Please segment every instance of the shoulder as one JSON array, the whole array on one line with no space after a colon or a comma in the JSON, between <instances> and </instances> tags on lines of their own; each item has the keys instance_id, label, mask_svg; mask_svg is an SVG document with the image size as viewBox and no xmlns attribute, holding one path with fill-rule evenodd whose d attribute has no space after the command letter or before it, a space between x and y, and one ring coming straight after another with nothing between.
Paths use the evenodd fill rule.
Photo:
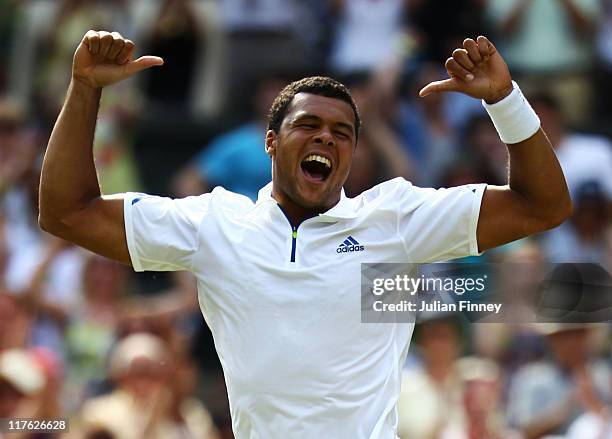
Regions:
<instances>
[{"instance_id":1,"label":"shoulder","mask_svg":"<svg viewBox=\"0 0 612 439\"><path fill-rule=\"evenodd\" d=\"M397 210L398 206L405 205L404 201L407 197L412 188L412 184L403 178L399 177L381 183L371 188L352 198L346 198L344 202L347 210L353 215L361 217L366 216L383 211L390 211Z\"/></svg>"},{"instance_id":2,"label":"shoulder","mask_svg":"<svg viewBox=\"0 0 612 439\"><path fill-rule=\"evenodd\" d=\"M221 186L217 186L209 193L208 212L207 211L208 217L212 217L216 216L224 218L232 217L234 218L247 216L255 207L255 203L248 197L244 195L236 193L226 189Z\"/></svg>"},{"instance_id":3,"label":"shoulder","mask_svg":"<svg viewBox=\"0 0 612 439\"><path fill-rule=\"evenodd\" d=\"M421 205L426 203L444 201L448 201L453 198L460 197L471 193L475 194L483 190L486 184L470 184L447 188L425 188L414 185L402 177L398 177L379 184L364 192L353 199L356 206L367 206L374 203L379 204L383 202L392 206L402 204L402 210L413 208L417 208Z\"/></svg>"},{"instance_id":4,"label":"shoulder","mask_svg":"<svg viewBox=\"0 0 612 439\"><path fill-rule=\"evenodd\" d=\"M402 177L398 177L386 181L376 185L353 198L353 201L357 207L370 205L372 203L393 199L399 196L407 196L412 191L414 187L411 182L408 181Z\"/></svg>"},{"instance_id":5,"label":"shoulder","mask_svg":"<svg viewBox=\"0 0 612 439\"><path fill-rule=\"evenodd\" d=\"M244 195L230 191L221 186L216 186L209 194L211 202L215 203L215 204L237 209L251 208L254 204L252 200L248 197Z\"/></svg>"},{"instance_id":6,"label":"shoulder","mask_svg":"<svg viewBox=\"0 0 612 439\"><path fill-rule=\"evenodd\" d=\"M160 215L168 213L179 214L184 217L200 218L204 215L212 211L224 210L225 211L229 210L237 212L245 212L253 207L253 202L246 196L229 191L219 185L210 192L195 196L190 196L182 198L175 198L139 193L126 193L124 204L125 208L131 211L140 211L152 214L156 212Z\"/></svg>"},{"instance_id":7,"label":"shoulder","mask_svg":"<svg viewBox=\"0 0 612 439\"><path fill-rule=\"evenodd\" d=\"M129 192L124 194L124 204L127 208L139 210L151 209L170 210L180 210L187 211L191 210L196 211L206 208L211 198L211 194L207 193L196 196L190 196L182 198L175 198L151 194Z\"/></svg>"}]
</instances>

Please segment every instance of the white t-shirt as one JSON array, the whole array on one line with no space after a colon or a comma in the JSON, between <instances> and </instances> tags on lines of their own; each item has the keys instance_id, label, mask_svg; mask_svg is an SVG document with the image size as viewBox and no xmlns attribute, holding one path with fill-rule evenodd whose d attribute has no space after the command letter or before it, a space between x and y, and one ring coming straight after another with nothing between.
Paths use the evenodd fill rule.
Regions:
<instances>
[{"instance_id":1,"label":"white t-shirt","mask_svg":"<svg viewBox=\"0 0 612 439\"><path fill-rule=\"evenodd\" d=\"M125 227L130 256L135 270L190 270L197 276L200 308L211 330L226 379L235 438L276 438L395 439L397 424L396 405L400 389L402 369L414 324L361 324L361 262L430 262L477 254L476 229L484 185L472 185L440 190L416 188L400 177L381 184L352 199L344 197L331 210L302 222L294 239L292 227L271 194L271 183L260 191L257 203L219 187L204 195L177 200L131 193L125 195ZM364 248L360 251L338 252L345 241Z\"/></svg>"}]
</instances>

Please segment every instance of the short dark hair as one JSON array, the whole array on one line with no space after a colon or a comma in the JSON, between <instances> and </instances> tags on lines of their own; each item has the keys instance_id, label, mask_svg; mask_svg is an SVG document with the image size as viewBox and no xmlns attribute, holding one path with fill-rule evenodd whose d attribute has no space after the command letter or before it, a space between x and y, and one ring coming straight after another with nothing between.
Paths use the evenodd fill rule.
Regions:
<instances>
[{"instance_id":1,"label":"short dark hair","mask_svg":"<svg viewBox=\"0 0 612 439\"><path fill-rule=\"evenodd\" d=\"M341 100L349 104L353 111L355 119L355 129L356 141L358 137L361 125L361 121L359 111L348 88L340 82L328 77L318 76L312 76L291 83L284 88L275 99L270 109L268 117L268 129L278 133L292 101L296 94L303 92Z\"/></svg>"}]
</instances>

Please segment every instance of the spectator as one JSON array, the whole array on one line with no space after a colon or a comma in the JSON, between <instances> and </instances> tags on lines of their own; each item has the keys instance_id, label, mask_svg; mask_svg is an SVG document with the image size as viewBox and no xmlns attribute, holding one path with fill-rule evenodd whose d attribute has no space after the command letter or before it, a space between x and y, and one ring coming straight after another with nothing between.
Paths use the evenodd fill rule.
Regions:
<instances>
[{"instance_id":1,"label":"spectator","mask_svg":"<svg viewBox=\"0 0 612 439\"><path fill-rule=\"evenodd\" d=\"M568 130L558 102L549 94L539 94L532 97L532 105L539 115L557 154L575 205L575 212L571 221L544 235L545 252L555 262L593 262L605 264L608 259L608 241L605 237L610 223L608 215L609 204L612 200L612 143L605 137L591 134L575 133Z\"/></svg>"},{"instance_id":2,"label":"spectator","mask_svg":"<svg viewBox=\"0 0 612 439\"><path fill-rule=\"evenodd\" d=\"M98 256L90 255L79 272L83 279L79 286L83 292L82 297L71 296L67 301L43 288L43 281L54 266L64 255L66 243L54 239L45 257L33 276L28 290L20 294L18 298L28 304L38 317L32 332L31 343L51 349L66 365L67 372L63 383L62 394L64 408L69 412L82 403L85 397L97 392L106 377L106 358L115 339L115 335L121 318L124 313L124 295L127 289L126 282L126 269L119 264ZM78 258L82 257L79 251Z\"/></svg>"},{"instance_id":3,"label":"spectator","mask_svg":"<svg viewBox=\"0 0 612 439\"><path fill-rule=\"evenodd\" d=\"M119 264L96 255L89 255L83 269L83 295L68 307L63 309L66 341L68 356L68 370L65 388L66 404L73 409L82 403L83 399L99 391L101 383L106 377L106 359L115 340L115 336L123 311L123 305L127 291L127 270Z\"/></svg>"},{"instance_id":4,"label":"spectator","mask_svg":"<svg viewBox=\"0 0 612 439\"><path fill-rule=\"evenodd\" d=\"M39 404L38 417L45 419L56 419L61 418L64 413L60 403L61 398L61 394L64 377L63 365L59 356L49 349L41 348L34 348L31 352L32 357L43 374L45 384L39 395Z\"/></svg>"},{"instance_id":5,"label":"spectator","mask_svg":"<svg viewBox=\"0 0 612 439\"><path fill-rule=\"evenodd\" d=\"M222 72L225 58L219 3L217 0L182 0L178 2L163 0L130 0L128 4L132 31L131 38L135 41L143 40L153 44L152 36L157 35L157 41L166 44L172 38L183 38L188 40L192 49L170 52L164 47L150 47L145 51L150 52L161 50L160 54L166 61L164 69L147 76L153 81L159 81L155 78L166 78L174 92L180 91L183 108L177 109L195 116L217 116L220 111L224 96ZM155 109L160 112L163 118L166 103L164 90L159 89L157 93L163 93L156 101ZM184 60L179 54L187 53L189 65L185 69ZM151 87L160 87L150 82L146 86L146 81L140 85ZM151 96L147 93L143 98L147 99ZM175 102L173 106L177 110Z\"/></svg>"},{"instance_id":6,"label":"spectator","mask_svg":"<svg viewBox=\"0 0 612 439\"><path fill-rule=\"evenodd\" d=\"M92 437L101 434L128 439L145 437L154 439L184 436L208 439L217 437L209 416L201 405L190 405L182 393L178 393L174 375L177 371L174 358L160 339L145 333L135 333L120 341L113 352L110 363L111 375L117 384L117 389L111 393L88 401L83 408L80 418L84 437ZM178 413L172 411L174 397L182 397Z\"/></svg>"},{"instance_id":7,"label":"spectator","mask_svg":"<svg viewBox=\"0 0 612 439\"><path fill-rule=\"evenodd\" d=\"M9 349L0 352L0 418L36 418L39 413L38 394L45 385L45 377L41 369L29 352L21 349Z\"/></svg>"},{"instance_id":8,"label":"spectator","mask_svg":"<svg viewBox=\"0 0 612 439\"><path fill-rule=\"evenodd\" d=\"M21 290L29 281L28 277L40 260L42 239L40 230L36 223L37 201L37 185L36 181L39 177L38 160L38 132L26 125L26 115L22 107L15 102L7 99L0 99L0 195L0 205L4 213L4 233L11 238L6 240L8 255L8 262L5 274L5 282L12 291Z\"/></svg>"},{"instance_id":9,"label":"spectator","mask_svg":"<svg viewBox=\"0 0 612 439\"><path fill-rule=\"evenodd\" d=\"M443 315L433 317L423 322L415 335L424 366L406 370L402 379L402 389L398 403L398 435L404 439L435 439L448 426L463 426L465 417L462 405L462 383L456 367L456 362L460 355L461 337L455 317Z\"/></svg>"},{"instance_id":10,"label":"spectator","mask_svg":"<svg viewBox=\"0 0 612 439\"><path fill-rule=\"evenodd\" d=\"M77 289L75 282L78 278L80 251L75 249L60 252L61 246L54 249L47 242L48 235L42 233L36 223L37 209L37 197L40 159L38 145L40 134L37 129L28 125L25 113L21 106L9 100L0 100L0 195L0 208L3 212L4 220L0 222L0 234L5 235L6 266L2 274L5 287L14 294L27 293L36 284L42 284L36 286L44 289L43 293L50 301L68 302ZM36 325L33 343L44 345L55 350L62 351L62 343L59 335L43 321ZM43 266L48 268L49 277L43 285L42 279L35 280L37 271Z\"/></svg>"},{"instance_id":11,"label":"spectator","mask_svg":"<svg viewBox=\"0 0 612 439\"><path fill-rule=\"evenodd\" d=\"M534 333L531 323L537 319L539 293L549 271L544 253L537 241L532 239L524 239L505 247L492 257L491 261L496 265L493 287L503 305L503 318L497 318L495 323L491 322L478 323L471 325L471 347L475 355L494 360L503 369L503 373L510 375L520 367L543 356L544 344L540 336Z\"/></svg>"},{"instance_id":12,"label":"spectator","mask_svg":"<svg viewBox=\"0 0 612 439\"><path fill-rule=\"evenodd\" d=\"M0 293L0 352L7 349L14 348L27 348L30 340L31 329L33 321L33 316L30 310L16 300L15 296L5 293Z\"/></svg>"},{"instance_id":13,"label":"spectator","mask_svg":"<svg viewBox=\"0 0 612 439\"><path fill-rule=\"evenodd\" d=\"M437 79L440 74L439 69L430 64L424 64L418 72L418 80L402 105L399 111L399 123L404 142L410 154L417 163L418 174L416 184L428 186L438 184L443 170L457 157L459 140L457 131L451 124L448 109L449 98L444 94L433 94L423 99L418 97L417 90L423 85Z\"/></svg>"},{"instance_id":14,"label":"spectator","mask_svg":"<svg viewBox=\"0 0 612 439\"><path fill-rule=\"evenodd\" d=\"M488 15L494 27L500 30L498 37L498 48L503 54L525 92L530 93L543 90L553 94L562 104L562 111L573 124L584 123L590 115L593 92L588 74L593 66L595 24L601 12L600 0L489 0Z\"/></svg>"},{"instance_id":15,"label":"spectator","mask_svg":"<svg viewBox=\"0 0 612 439\"><path fill-rule=\"evenodd\" d=\"M183 419L189 430L193 432L195 438L216 439L218 435L215 428L212 424L212 419L204 405L197 399L193 397L197 381L197 371L193 362L183 354L180 354L176 360L175 378L172 382L173 386L172 393L172 400L170 408L171 416L175 419Z\"/></svg>"},{"instance_id":16,"label":"spectator","mask_svg":"<svg viewBox=\"0 0 612 439\"><path fill-rule=\"evenodd\" d=\"M608 200L612 200L612 144L607 138L598 135L578 133L570 131L561 110L561 104L551 94L539 93L528 98L538 114L557 155L569 188L574 200L577 191L581 184L590 181L597 181Z\"/></svg>"},{"instance_id":17,"label":"spectator","mask_svg":"<svg viewBox=\"0 0 612 439\"><path fill-rule=\"evenodd\" d=\"M64 324L63 319L65 312L75 301L81 286L80 279L83 261L83 252L75 246L71 246L67 242L45 235L46 241L43 246L40 256L36 255L39 263L31 272L25 273L28 280L27 284L14 292L18 300L28 306L36 318L29 341L32 346L44 347L54 352L60 357L61 361L65 360Z\"/></svg>"},{"instance_id":18,"label":"spectator","mask_svg":"<svg viewBox=\"0 0 612 439\"><path fill-rule=\"evenodd\" d=\"M597 112L595 116L602 124L606 123L612 113L612 90L609 85L612 81L612 0L602 0L602 11L597 32L597 48L600 64L599 79L596 84L597 90Z\"/></svg>"},{"instance_id":19,"label":"spectator","mask_svg":"<svg viewBox=\"0 0 612 439\"><path fill-rule=\"evenodd\" d=\"M255 201L259 190L271 180L271 165L270 160L264 149L267 113L275 97L285 84L281 79L274 77L262 78L256 89L253 101L254 116L252 120L216 138L207 147L197 154L190 164L178 175L175 186L179 196L198 195L218 185L222 186L229 190L248 196Z\"/></svg>"},{"instance_id":20,"label":"spectator","mask_svg":"<svg viewBox=\"0 0 612 439\"><path fill-rule=\"evenodd\" d=\"M425 0L408 0L407 5L407 15L406 20L414 29L420 44L421 57L427 61L438 64L443 63L454 48L459 47L466 36L475 36L481 34L486 34L483 13L483 5L488 0L438 0L434 2Z\"/></svg>"},{"instance_id":21,"label":"spectator","mask_svg":"<svg viewBox=\"0 0 612 439\"><path fill-rule=\"evenodd\" d=\"M227 73L226 110L236 115L249 117L243 108L244 97L249 95L248 87L258 78L265 77L276 72L290 69L307 70L310 64L304 55L304 45L297 32L305 22L310 25L309 33L317 33L317 23L310 20L307 9L301 7L302 2L295 0L219 0L223 25L227 40Z\"/></svg>"},{"instance_id":22,"label":"spectator","mask_svg":"<svg viewBox=\"0 0 612 439\"><path fill-rule=\"evenodd\" d=\"M483 181L490 184L499 185L504 185L508 174L508 152L507 148L500 139L491 121L484 115L476 114L468 120L464 129L465 137L463 141L463 150L468 156L467 160L472 168L480 170L483 179L479 182Z\"/></svg>"},{"instance_id":23,"label":"spectator","mask_svg":"<svg viewBox=\"0 0 612 439\"><path fill-rule=\"evenodd\" d=\"M13 41L13 37L15 29L15 25L18 20L20 12L19 3L12 1L1 1L0 6L3 12L0 16L0 40L7 42ZM9 44L2 44L0 47L0 94L5 94L7 85L8 73L9 73L7 67L9 65L11 45Z\"/></svg>"},{"instance_id":24,"label":"spectator","mask_svg":"<svg viewBox=\"0 0 612 439\"><path fill-rule=\"evenodd\" d=\"M187 113L189 98L192 91L200 57L207 55L201 50L200 45L206 46L205 31L197 13L190 0L165 0L160 8L147 42L147 51L163 58L165 63L165 68L148 72L148 81L145 94L155 108L171 108L184 114Z\"/></svg>"},{"instance_id":25,"label":"spectator","mask_svg":"<svg viewBox=\"0 0 612 439\"><path fill-rule=\"evenodd\" d=\"M564 435L573 421L585 413L603 414L606 405L612 401L612 390L610 386L612 376L609 363L593 357L591 346L592 327L584 324L550 324L537 324L537 330L544 334L550 348L551 356L548 360L527 365L520 369L513 378L509 392L508 415L511 423L520 429L528 439L550 434Z\"/></svg>"},{"instance_id":26,"label":"spectator","mask_svg":"<svg viewBox=\"0 0 612 439\"><path fill-rule=\"evenodd\" d=\"M547 233L544 238L544 247L550 262L582 262L599 264L611 271L612 267L607 266L610 242L606 239L606 235L611 225L609 214L608 201L598 181L586 181L577 189L575 197L574 212L570 220L558 228Z\"/></svg>"},{"instance_id":27,"label":"spectator","mask_svg":"<svg viewBox=\"0 0 612 439\"><path fill-rule=\"evenodd\" d=\"M127 188L143 188L133 151L134 133L137 121L136 112L142 104L129 87L108 94L101 104L103 110L96 127L96 140L94 146L94 156L99 168L99 178L102 191L106 194L120 193Z\"/></svg>"},{"instance_id":28,"label":"spectator","mask_svg":"<svg viewBox=\"0 0 612 439\"><path fill-rule=\"evenodd\" d=\"M501 393L502 387L500 370L495 362L477 357L467 357L459 360L457 366L463 385L463 404L466 416L466 424L462 429L455 426L449 427L441 434L440 439L522 439L521 435L517 432L507 429L503 413L503 408L501 404Z\"/></svg>"},{"instance_id":29,"label":"spectator","mask_svg":"<svg viewBox=\"0 0 612 439\"><path fill-rule=\"evenodd\" d=\"M39 37L39 46L35 56L47 58L43 65L39 65L41 74L32 78L37 85L36 95L39 100L37 104L45 106L40 109L52 120L63 102L64 94L57 91L67 86L70 75L70 62L72 58L74 41L78 41L87 30L110 27L120 32L128 30L130 25L130 17L126 8L127 0L109 0L102 2L95 0L63 0L55 5L46 19L52 23Z\"/></svg>"},{"instance_id":30,"label":"spectator","mask_svg":"<svg viewBox=\"0 0 612 439\"><path fill-rule=\"evenodd\" d=\"M348 196L353 196L362 192L385 180L399 176L410 179L414 176L414 169L413 164L406 150L401 143L395 128L389 118L388 109L396 107L393 97L390 103L387 90L381 86L380 74L385 72L359 73L351 75L345 79L345 84L350 87L355 101L360 111L364 126L360 134L348 180L344 187Z\"/></svg>"},{"instance_id":31,"label":"spectator","mask_svg":"<svg viewBox=\"0 0 612 439\"><path fill-rule=\"evenodd\" d=\"M364 71L372 71L394 62L399 53L402 30L402 15L408 0L389 0L385 1L367 0L333 0L337 21L335 25L336 32L332 49L330 63L331 70L337 73L345 75L352 73Z\"/></svg>"},{"instance_id":32,"label":"spectator","mask_svg":"<svg viewBox=\"0 0 612 439\"><path fill-rule=\"evenodd\" d=\"M10 1L17 10L16 16L12 17L13 38L4 42L3 47L9 49L9 61L6 65L8 72L8 95L17 100L28 110L36 110L33 114L36 118L42 117L40 109L32 103L40 81L40 73L43 63L42 58L46 58L47 54L43 43L45 39L42 35L49 35L54 24L50 18L56 15L59 2L42 0L33 0L26 2L20 2ZM4 11L6 6L2 5L3 18L11 19L10 13L5 15Z\"/></svg>"}]
</instances>

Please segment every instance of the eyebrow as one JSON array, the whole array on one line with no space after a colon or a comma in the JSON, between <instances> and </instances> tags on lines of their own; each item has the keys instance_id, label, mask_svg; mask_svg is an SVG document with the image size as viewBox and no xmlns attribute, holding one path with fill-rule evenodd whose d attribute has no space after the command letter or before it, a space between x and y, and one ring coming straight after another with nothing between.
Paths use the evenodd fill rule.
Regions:
<instances>
[{"instance_id":1,"label":"eyebrow","mask_svg":"<svg viewBox=\"0 0 612 439\"><path fill-rule=\"evenodd\" d=\"M307 114L300 114L295 117L291 120L291 126L299 122L307 120L313 120L311 121L321 122L323 119L315 115L305 113ZM351 133L355 134L355 129L353 125L343 122L336 122L335 125L343 128L350 129Z\"/></svg>"}]
</instances>

